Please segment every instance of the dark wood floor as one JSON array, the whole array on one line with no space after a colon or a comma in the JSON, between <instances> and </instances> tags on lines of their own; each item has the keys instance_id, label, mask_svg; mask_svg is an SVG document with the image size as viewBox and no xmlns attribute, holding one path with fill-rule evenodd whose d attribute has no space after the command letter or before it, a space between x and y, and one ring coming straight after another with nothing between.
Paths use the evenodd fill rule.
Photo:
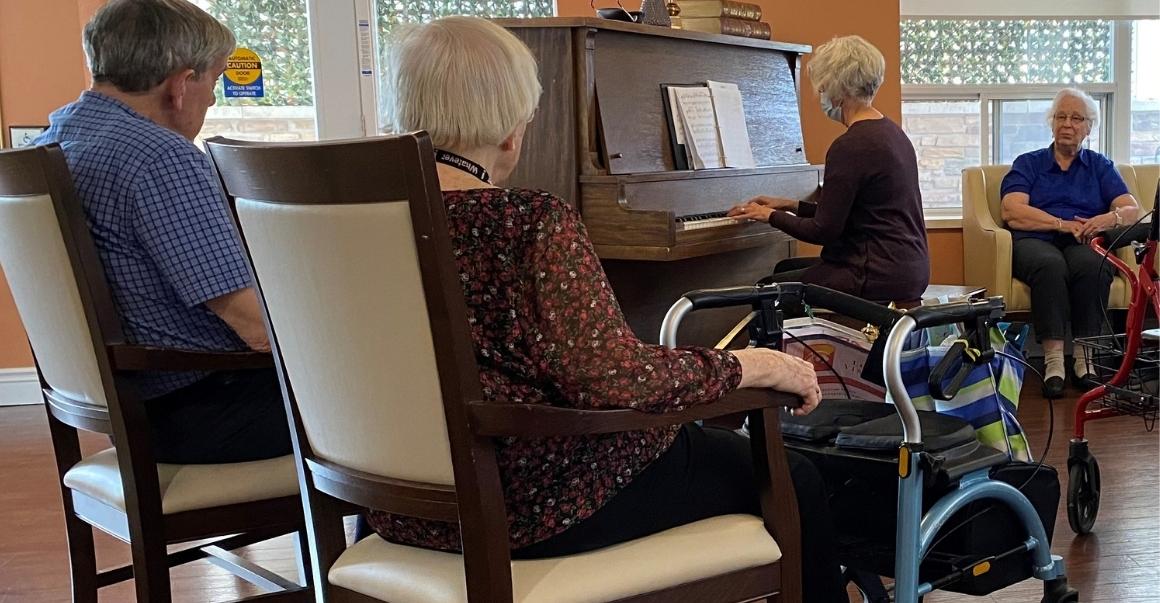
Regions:
<instances>
[{"instance_id":1,"label":"dark wood floor","mask_svg":"<svg viewBox=\"0 0 1160 603\"><path fill-rule=\"evenodd\" d=\"M1091 423L1088 432L1094 453L1101 462L1104 496L1094 534L1077 538L1069 529L1062 500L1053 551L1065 557L1072 584L1080 589L1083 601L1106 603L1149 603L1160 601L1160 440L1155 432L1146 432L1140 419L1120 418ZM45 419L41 407L0 407L0 458L6 459L0 471L0 603L60 602L68 600L68 565L59 498ZM175 599L189 602L223 601L255 592L246 584L204 561L173 570ZM295 563L290 542L285 538L249 547L245 556L293 579ZM979 599L940 593L927 597L928 603L944 603L961 601L1034 602L1041 598L1040 582L1032 580ZM1036 395L1025 394L1019 415L1038 454L1043 445L1048 426L1047 403ZM1047 462L1063 469L1066 465L1067 441L1071 432L1074 396L1056 403L1054 443ZM103 565L126 563L129 557L125 546L110 538L98 535L98 555ZM130 583L103 589L101 601L133 601ZM94 451L107 441L90 436L85 443Z\"/></svg>"}]
</instances>

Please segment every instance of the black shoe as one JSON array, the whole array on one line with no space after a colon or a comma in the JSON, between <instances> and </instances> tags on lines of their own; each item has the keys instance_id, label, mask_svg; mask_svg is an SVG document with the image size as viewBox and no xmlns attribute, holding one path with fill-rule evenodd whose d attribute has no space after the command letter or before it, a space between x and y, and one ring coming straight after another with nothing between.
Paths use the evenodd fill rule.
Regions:
<instances>
[{"instance_id":1,"label":"black shoe","mask_svg":"<svg viewBox=\"0 0 1160 603\"><path fill-rule=\"evenodd\" d=\"M1076 375L1073 376L1073 386L1079 389L1086 390L1099 385L1098 376L1093 373L1087 373L1082 376Z\"/></svg>"},{"instance_id":2,"label":"black shoe","mask_svg":"<svg viewBox=\"0 0 1160 603\"><path fill-rule=\"evenodd\" d=\"M1061 397L1064 389L1065 383L1063 378L1058 376L1051 376L1046 379L1043 385L1043 394L1045 398L1054 399Z\"/></svg>"}]
</instances>

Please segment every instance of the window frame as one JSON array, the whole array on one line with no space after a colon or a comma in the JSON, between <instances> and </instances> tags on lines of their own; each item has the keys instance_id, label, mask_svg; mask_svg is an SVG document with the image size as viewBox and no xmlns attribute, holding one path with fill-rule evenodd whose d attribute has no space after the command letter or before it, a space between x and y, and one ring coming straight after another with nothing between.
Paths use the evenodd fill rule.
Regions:
<instances>
[{"instance_id":1,"label":"window frame","mask_svg":"<svg viewBox=\"0 0 1160 603\"><path fill-rule=\"evenodd\" d=\"M318 139L327 140L376 136L381 132L377 90L379 79L377 21L374 0L306 0L310 40ZM558 2L552 1L553 14L558 14Z\"/></svg>"}]
</instances>

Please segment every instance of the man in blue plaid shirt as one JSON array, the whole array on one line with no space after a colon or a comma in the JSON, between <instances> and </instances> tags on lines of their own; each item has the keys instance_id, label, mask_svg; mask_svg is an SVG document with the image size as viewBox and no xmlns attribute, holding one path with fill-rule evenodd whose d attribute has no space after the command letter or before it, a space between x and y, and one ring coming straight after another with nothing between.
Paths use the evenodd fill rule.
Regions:
<instances>
[{"instance_id":1,"label":"man in blue plaid shirt","mask_svg":"<svg viewBox=\"0 0 1160 603\"><path fill-rule=\"evenodd\" d=\"M244 251L235 235L223 194L206 156L193 143L214 100L214 88L236 43L233 34L224 26L186 0L110 0L84 28L84 45L94 82L78 100L56 111L38 144L59 143L67 159L128 340L137 344L204 350L269 350L258 299L251 285ZM216 463L262 459L291 453L289 431L274 370L207 373L145 373L134 383L146 403L159 462Z\"/></svg>"}]
</instances>

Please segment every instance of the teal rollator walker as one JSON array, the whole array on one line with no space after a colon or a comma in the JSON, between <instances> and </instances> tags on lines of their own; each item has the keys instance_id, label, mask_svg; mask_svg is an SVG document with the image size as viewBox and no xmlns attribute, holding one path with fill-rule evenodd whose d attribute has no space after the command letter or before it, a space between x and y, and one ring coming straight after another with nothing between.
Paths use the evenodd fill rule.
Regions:
<instances>
[{"instance_id":1,"label":"teal rollator walker","mask_svg":"<svg viewBox=\"0 0 1160 603\"><path fill-rule=\"evenodd\" d=\"M1005 309L1001 298L897 310L822 287L786 282L762 287L743 287L689 292L673 305L661 325L660 344L674 346L681 321L692 311L745 305L752 309L748 326L750 345L782 349L784 311L803 308L825 309L878 327L886 338L881 360L888 403L826 399L815 413L803 418L782 418L786 445L804 454L817 464L830 485L832 476L859 476L879 481L880 489L851 496L860 502L844 512L870 515L859 519L861 524L894 524L894 533L869 542L855 538L842 541L840 553L848 575L862 590L868 603L916 603L933 590L945 589L981 595L1032 577L1044 581L1043 603L1078 602L1078 593L1067 586L1063 558L1050 554L1049 533L1059 495L1054 468L1012 462L1007 453L978 444L972 425L958 418L915 409L899 366L913 334L928 327L964 323L973 336L983 338ZM1000 546L992 539L980 538L979 550L960 550L948 555L940 547L948 533L974 522L974 533L1001 532L1007 540ZM1036 477L1047 478L1052 497L1037 496L1035 505L1022 490ZM976 347L960 344L952 350L961 362L960 375L982 360L970 350ZM1018 487L995 477L1018 463L1030 476ZM952 376L950 387L941 382L937 388L952 399L958 391ZM894 577L894 586L884 589L879 576ZM891 498L890 482L896 482L897 505ZM965 539L959 548L972 548L973 539Z\"/></svg>"}]
</instances>

